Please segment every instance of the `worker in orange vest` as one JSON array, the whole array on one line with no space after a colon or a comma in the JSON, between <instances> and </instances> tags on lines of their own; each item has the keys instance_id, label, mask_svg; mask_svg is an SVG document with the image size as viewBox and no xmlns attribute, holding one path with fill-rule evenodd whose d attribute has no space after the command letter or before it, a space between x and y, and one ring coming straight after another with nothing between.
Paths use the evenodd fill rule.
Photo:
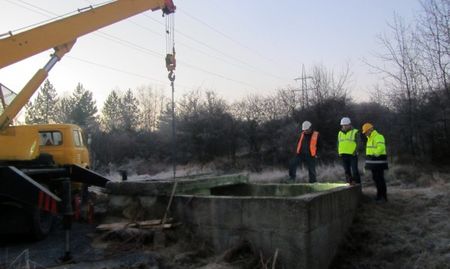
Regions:
<instances>
[{"instance_id":1,"label":"worker in orange vest","mask_svg":"<svg viewBox=\"0 0 450 269\"><path fill-rule=\"evenodd\" d=\"M289 170L289 174L291 181L295 182L296 178L296 171L298 166L300 162L304 164L308 167L309 177L309 182L312 183L316 182L316 168L315 170L318 147L319 132L312 130L312 124L308 121L304 121L302 124L302 131L298 140L296 148L296 156L291 162Z\"/></svg>"}]
</instances>

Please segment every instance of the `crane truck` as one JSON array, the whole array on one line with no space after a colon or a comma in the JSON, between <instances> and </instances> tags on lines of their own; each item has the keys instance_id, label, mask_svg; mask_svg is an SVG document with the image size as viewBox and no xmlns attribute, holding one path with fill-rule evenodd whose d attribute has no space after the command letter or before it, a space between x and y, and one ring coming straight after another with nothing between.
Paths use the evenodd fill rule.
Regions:
<instances>
[{"instance_id":1,"label":"crane truck","mask_svg":"<svg viewBox=\"0 0 450 269\"><path fill-rule=\"evenodd\" d=\"M0 231L14 232L18 225L17 220L21 219L25 224L25 230L37 239L43 238L49 233L53 220L52 216L73 202L61 198L66 191L63 187L67 181L71 182L70 186L80 186L76 184L92 185L104 187L109 180L89 169L90 165L89 155L81 128L73 124L51 124L11 126L13 120L47 77L49 72L62 57L71 50L77 38L112 24L148 10L162 10L164 15L176 11L172 0L117 0L99 6L86 8L71 16L59 19L16 34L9 32L7 37L0 39L0 69L50 49L54 50L50 59L43 68L39 69L18 94L14 96L12 91L0 83L0 225Z\"/></svg>"}]
</instances>

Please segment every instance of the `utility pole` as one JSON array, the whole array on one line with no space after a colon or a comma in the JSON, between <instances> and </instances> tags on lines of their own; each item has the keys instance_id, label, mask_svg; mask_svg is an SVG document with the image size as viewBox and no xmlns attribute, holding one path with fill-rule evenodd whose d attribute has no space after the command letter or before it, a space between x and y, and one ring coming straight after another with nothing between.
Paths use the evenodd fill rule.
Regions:
<instances>
[{"instance_id":1,"label":"utility pole","mask_svg":"<svg viewBox=\"0 0 450 269\"><path fill-rule=\"evenodd\" d=\"M301 96L300 105L302 110L310 106L309 105L308 91L312 88L308 88L307 80L314 78L311 76L307 76L305 70L304 65L302 65L302 67L301 76L293 79L297 82L301 82L300 86L301 86L299 90L294 90L294 92L301 92Z\"/></svg>"}]
</instances>

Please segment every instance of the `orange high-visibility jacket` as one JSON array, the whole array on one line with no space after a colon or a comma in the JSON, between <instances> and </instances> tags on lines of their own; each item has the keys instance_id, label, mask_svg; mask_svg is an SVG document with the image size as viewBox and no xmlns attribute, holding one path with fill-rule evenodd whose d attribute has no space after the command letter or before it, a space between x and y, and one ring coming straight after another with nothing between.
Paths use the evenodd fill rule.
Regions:
<instances>
[{"instance_id":1,"label":"orange high-visibility jacket","mask_svg":"<svg viewBox=\"0 0 450 269\"><path fill-rule=\"evenodd\" d=\"M310 152L312 157L315 157L317 154L317 144L319 133L320 132L314 131L312 132L310 143ZM298 143L296 153L300 155L302 143L304 138L304 132L302 132Z\"/></svg>"}]
</instances>

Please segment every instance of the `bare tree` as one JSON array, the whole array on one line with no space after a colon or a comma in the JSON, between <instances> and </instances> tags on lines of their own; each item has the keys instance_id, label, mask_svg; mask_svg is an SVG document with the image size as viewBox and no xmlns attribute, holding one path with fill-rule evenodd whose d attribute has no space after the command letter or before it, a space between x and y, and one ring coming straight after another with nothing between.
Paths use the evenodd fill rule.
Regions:
<instances>
[{"instance_id":1,"label":"bare tree","mask_svg":"<svg viewBox=\"0 0 450 269\"><path fill-rule=\"evenodd\" d=\"M450 0L431 0L422 2L423 13L418 22L418 30L419 36L418 40L421 50L423 66L423 74L426 80L428 92L426 113L431 116L433 126L432 131L429 136L434 138L434 143L438 149L433 151L442 151L443 148L450 152L450 87L449 83L450 59Z\"/></svg>"},{"instance_id":2,"label":"bare tree","mask_svg":"<svg viewBox=\"0 0 450 269\"><path fill-rule=\"evenodd\" d=\"M180 118L183 119L187 117L198 117L199 114L201 110L202 96L202 91L199 89L192 91L185 94L178 100L177 114L179 114Z\"/></svg>"},{"instance_id":3,"label":"bare tree","mask_svg":"<svg viewBox=\"0 0 450 269\"><path fill-rule=\"evenodd\" d=\"M430 90L443 88L446 92L448 100L450 97L450 87L449 82L450 60L450 0L430 0L421 2L424 11L423 15L419 18L418 29L419 36L418 41L422 50L422 57L425 63L427 80Z\"/></svg>"},{"instance_id":4,"label":"bare tree","mask_svg":"<svg viewBox=\"0 0 450 269\"><path fill-rule=\"evenodd\" d=\"M309 104L312 105L321 104L328 99L333 98L342 98L346 99L348 95L347 83L348 83L351 76L350 69L348 64L341 74L335 75L333 70L329 71L323 65L317 65L312 68L311 75L311 83L312 83L309 95L308 94Z\"/></svg>"},{"instance_id":5,"label":"bare tree","mask_svg":"<svg viewBox=\"0 0 450 269\"><path fill-rule=\"evenodd\" d=\"M296 108L297 104L295 92L296 91L292 88L288 88L284 89L279 89L276 94L273 98L276 100L277 112L279 116L286 117L292 117Z\"/></svg>"},{"instance_id":6,"label":"bare tree","mask_svg":"<svg viewBox=\"0 0 450 269\"><path fill-rule=\"evenodd\" d=\"M417 118L419 103L422 99L424 91L423 82L424 80L422 67L419 61L420 52L417 40L417 35L412 31L410 26L406 26L400 17L395 14L393 24L389 24L391 35L386 34L379 37L379 40L384 47L385 51L376 55L383 63L382 65L367 64L384 75L384 83L385 93L390 97L392 106L406 119L404 129L405 141L410 153L413 157L418 155L417 146L418 135L417 133L418 129Z\"/></svg>"},{"instance_id":7,"label":"bare tree","mask_svg":"<svg viewBox=\"0 0 450 269\"><path fill-rule=\"evenodd\" d=\"M151 131L156 131L159 127L159 122L160 116L165 107L168 100L167 99L162 90L155 89L150 86L144 86L137 88L137 95L139 102L139 107L141 115L142 120L141 124L140 129Z\"/></svg>"},{"instance_id":8,"label":"bare tree","mask_svg":"<svg viewBox=\"0 0 450 269\"><path fill-rule=\"evenodd\" d=\"M253 121L259 124L265 121L266 117L266 112L264 109L264 105L265 101L263 97L258 95L248 95L241 101L237 102L232 105L232 112L234 116L238 119L246 121Z\"/></svg>"}]
</instances>

